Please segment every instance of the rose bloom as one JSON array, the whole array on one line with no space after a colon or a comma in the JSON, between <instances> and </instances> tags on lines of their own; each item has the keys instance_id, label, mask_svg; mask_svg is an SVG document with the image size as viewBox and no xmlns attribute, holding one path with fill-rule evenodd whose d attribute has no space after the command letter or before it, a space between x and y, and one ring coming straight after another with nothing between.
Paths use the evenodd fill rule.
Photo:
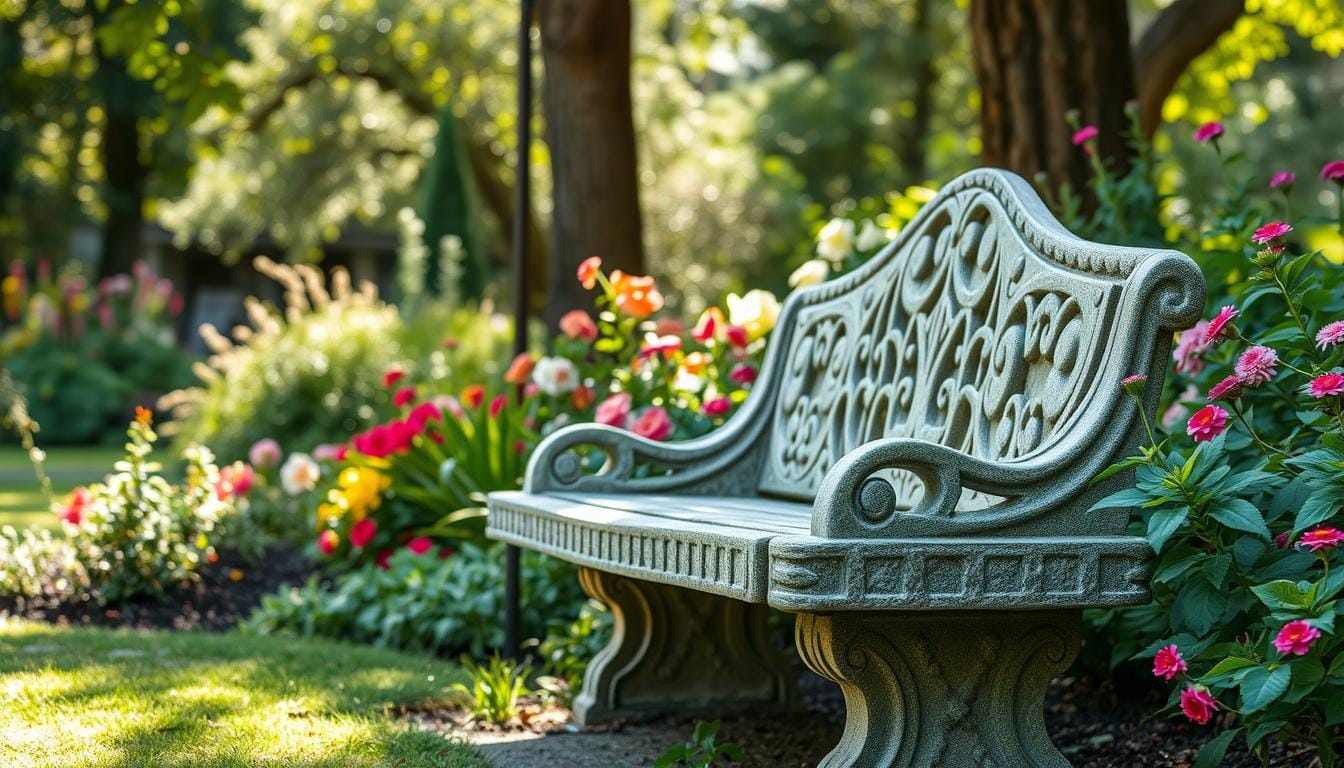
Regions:
<instances>
[{"instance_id":1,"label":"rose bloom","mask_svg":"<svg viewBox=\"0 0 1344 768\"><path fill-rule=\"evenodd\" d=\"M395 392L392 399L392 403L395 408L403 408L415 401L416 391L414 387L407 386L399 389Z\"/></svg>"},{"instance_id":2,"label":"rose bloom","mask_svg":"<svg viewBox=\"0 0 1344 768\"><path fill-rule=\"evenodd\" d=\"M1201 320L1192 328L1180 333L1178 341L1173 352L1173 356L1176 362L1175 369L1178 373L1197 374L1204 368L1202 353L1210 346L1207 338L1208 322Z\"/></svg>"},{"instance_id":3,"label":"rose bloom","mask_svg":"<svg viewBox=\"0 0 1344 768\"><path fill-rule=\"evenodd\" d=\"M1072 136L1072 143L1076 146L1081 146L1086 142L1098 136L1100 130L1094 125L1087 125L1076 131Z\"/></svg>"},{"instance_id":4,"label":"rose bloom","mask_svg":"<svg viewBox=\"0 0 1344 768\"><path fill-rule=\"evenodd\" d=\"M255 474L250 465L240 461L219 468L219 479L216 485L216 495L221 500L231 497L245 497L254 485Z\"/></svg>"},{"instance_id":5,"label":"rose bloom","mask_svg":"<svg viewBox=\"0 0 1344 768\"><path fill-rule=\"evenodd\" d=\"M1295 173L1288 171L1280 171L1273 175L1269 183L1271 189L1282 187L1290 187L1295 183L1296 177Z\"/></svg>"},{"instance_id":6,"label":"rose bloom","mask_svg":"<svg viewBox=\"0 0 1344 768\"><path fill-rule=\"evenodd\" d=\"M673 425L666 411L660 407L654 406L645 409L630 425L630 430L636 434L651 440L659 441L664 440L672 433Z\"/></svg>"},{"instance_id":7,"label":"rose bloom","mask_svg":"<svg viewBox=\"0 0 1344 768\"><path fill-rule=\"evenodd\" d=\"M1196 412L1187 422L1187 433L1197 442L1206 442L1212 440L1225 431L1228 419L1228 412L1215 405L1208 405Z\"/></svg>"},{"instance_id":8,"label":"rose bloom","mask_svg":"<svg viewBox=\"0 0 1344 768\"><path fill-rule=\"evenodd\" d=\"M280 463L282 452L278 442L270 438L264 438L255 442L249 451L249 463L255 467L264 468L274 467Z\"/></svg>"},{"instance_id":9,"label":"rose bloom","mask_svg":"<svg viewBox=\"0 0 1344 768\"><path fill-rule=\"evenodd\" d=\"M1334 548L1344 541L1344 531L1328 526L1320 526L1302 534L1298 542L1300 546L1305 546L1313 553L1326 548Z\"/></svg>"},{"instance_id":10,"label":"rose bloom","mask_svg":"<svg viewBox=\"0 0 1344 768\"><path fill-rule=\"evenodd\" d=\"M534 369L535 362L530 353L523 352L517 355L513 360L502 378L505 382L513 384L525 384Z\"/></svg>"},{"instance_id":11,"label":"rose bloom","mask_svg":"<svg viewBox=\"0 0 1344 768\"><path fill-rule=\"evenodd\" d=\"M1256 387L1271 380L1276 374L1276 367L1278 360L1277 352L1271 348L1257 345L1246 350L1240 357L1235 365L1235 373L1248 387Z\"/></svg>"},{"instance_id":12,"label":"rose bloom","mask_svg":"<svg viewBox=\"0 0 1344 768\"><path fill-rule=\"evenodd\" d=\"M385 388L390 389L396 385L401 380L406 376L405 372L396 368L388 370L384 375L383 382Z\"/></svg>"},{"instance_id":13,"label":"rose bloom","mask_svg":"<svg viewBox=\"0 0 1344 768\"><path fill-rule=\"evenodd\" d=\"M1344 374L1332 372L1320 376L1312 380L1309 385L1309 392L1313 397L1320 398L1335 395L1344 394Z\"/></svg>"},{"instance_id":14,"label":"rose bloom","mask_svg":"<svg viewBox=\"0 0 1344 768\"><path fill-rule=\"evenodd\" d=\"M1284 625L1273 642L1274 646L1281 654L1302 656L1307 654L1313 641L1321 636L1320 630L1303 620L1294 620Z\"/></svg>"},{"instance_id":15,"label":"rose bloom","mask_svg":"<svg viewBox=\"0 0 1344 768\"><path fill-rule=\"evenodd\" d=\"M321 532L318 537L318 548L322 555L331 556L339 544L339 535L336 531L328 529Z\"/></svg>"},{"instance_id":16,"label":"rose bloom","mask_svg":"<svg viewBox=\"0 0 1344 768\"><path fill-rule=\"evenodd\" d=\"M575 364L568 359L561 357L544 357L537 361L532 373L533 380L541 390L548 395L555 396L571 392L580 384L580 376Z\"/></svg>"},{"instance_id":17,"label":"rose bloom","mask_svg":"<svg viewBox=\"0 0 1344 768\"><path fill-rule=\"evenodd\" d=\"M1218 708L1217 703L1207 690L1201 687L1187 686L1180 695L1180 706L1185 715L1194 722L1201 725L1205 724L1211 719L1213 714Z\"/></svg>"},{"instance_id":18,"label":"rose bloom","mask_svg":"<svg viewBox=\"0 0 1344 768\"><path fill-rule=\"evenodd\" d=\"M620 392L609 397L597 406L594 418L598 423L621 428L625 428L632 406L632 399L630 393Z\"/></svg>"},{"instance_id":19,"label":"rose bloom","mask_svg":"<svg viewBox=\"0 0 1344 768\"><path fill-rule=\"evenodd\" d=\"M702 412L709 416L714 417L725 415L731 410L732 406L731 399L726 396L720 396L705 402L702 406Z\"/></svg>"},{"instance_id":20,"label":"rose bloom","mask_svg":"<svg viewBox=\"0 0 1344 768\"><path fill-rule=\"evenodd\" d=\"M1154 658L1153 675L1170 681L1177 675L1186 671L1188 667L1176 644L1172 644L1158 650Z\"/></svg>"},{"instance_id":21,"label":"rose bloom","mask_svg":"<svg viewBox=\"0 0 1344 768\"><path fill-rule=\"evenodd\" d=\"M1283 237L1293 230L1292 226L1284 222L1276 222L1267 223L1256 229L1251 238L1253 243L1261 245L1267 244L1277 240Z\"/></svg>"},{"instance_id":22,"label":"rose bloom","mask_svg":"<svg viewBox=\"0 0 1344 768\"><path fill-rule=\"evenodd\" d=\"M314 459L304 453L292 453L281 469L280 474L282 486L285 492L290 495L297 495L306 491L313 490L320 478L320 467Z\"/></svg>"},{"instance_id":23,"label":"rose bloom","mask_svg":"<svg viewBox=\"0 0 1344 768\"><path fill-rule=\"evenodd\" d=\"M628 275L618 269L611 273L610 279L615 293L615 306L618 312L640 319L646 318L663 307L664 300L662 294L656 289L654 277Z\"/></svg>"},{"instance_id":24,"label":"rose bloom","mask_svg":"<svg viewBox=\"0 0 1344 768\"><path fill-rule=\"evenodd\" d=\"M602 262L600 258L595 255L584 260L579 266L577 270L577 278L585 289L592 289L596 284L598 275Z\"/></svg>"},{"instance_id":25,"label":"rose bloom","mask_svg":"<svg viewBox=\"0 0 1344 768\"><path fill-rule=\"evenodd\" d=\"M377 531L377 525L376 521L370 518L365 518L355 522L351 527L349 536L351 545L356 548L363 548L373 539Z\"/></svg>"},{"instance_id":26,"label":"rose bloom","mask_svg":"<svg viewBox=\"0 0 1344 768\"><path fill-rule=\"evenodd\" d=\"M1243 395L1244 385L1242 381L1237 375L1231 375L1226 377L1211 388L1207 396L1207 401L1235 401Z\"/></svg>"},{"instance_id":27,"label":"rose bloom","mask_svg":"<svg viewBox=\"0 0 1344 768\"><path fill-rule=\"evenodd\" d=\"M1321 328L1316 335L1315 340L1318 348L1323 349L1336 345L1344 341L1344 320L1329 323Z\"/></svg>"},{"instance_id":28,"label":"rose bloom","mask_svg":"<svg viewBox=\"0 0 1344 768\"><path fill-rule=\"evenodd\" d=\"M593 341L599 334L599 330L596 324L588 313L582 310L572 310L561 317L558 324L561 331L566 337L572 340L581 339L585 341Z\"/></svg>"},{"instance_id":29,"label":"rose bloom","mask_svg":"<svg viewBox=\"0 0 1344 768\"><path fill-rule=\"evenodd\" d=\"M1195 140L1202 143L1208 142L1217 138L1223 134L1225 129L1222 123L1215 121L1211 121L1203 124L1197 128L1194 134Z\"/></svg>"},{"instance_id":30,"label":"rose bloom","mask_svg":"<svg viewBox=\"0 0 1344 768\"><path fill-rule=\"evenodd\" d=\"M1321 168L1320 175L1321 179L1344 183L1344 160L1335 160L1327 163Z\"/></svg>"},{"instance_id":31,"label":"rose bloom","mask_svg":"<svg viewBox=\"0 0 1344 768\"><path fill-rule=\"evenodd\" d=\"M1208 324L1206 332L1206 340L1210 343L1217 342L1226 336L1229 328L1234 328L1231 321L1239 315L1239 311L1233 306L1229 305L1222 308Z\"/></svg>"}]
</instances>

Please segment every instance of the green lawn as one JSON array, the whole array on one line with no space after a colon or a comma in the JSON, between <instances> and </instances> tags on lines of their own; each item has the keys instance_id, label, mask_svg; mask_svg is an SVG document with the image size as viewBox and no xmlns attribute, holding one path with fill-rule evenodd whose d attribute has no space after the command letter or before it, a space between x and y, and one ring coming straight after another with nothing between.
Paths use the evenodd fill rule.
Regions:
<instances>
[{"instance_id":1,"label":"green lawn","mask_svg":"<svg viewBox=\"0 0 1344 768\"><path fill-rule=\"evenodd\" d=\"M49 512L47 500L40 487L26 452L16 446L0 446L0 525L12 525L19 529L32 524L59 530L59 520ZM108 447L59 447L48 450L46 468L56 491L63 495L77 486L97 481L112 470L112 464L121 458L122 452L118 446Z\"/></svg>"},{"instance_id":2,"label":"green lawn","mask_svg":"<svg viewBox=\"0 0 1344 768\"><path fill-rule=\"evenodd\" d=\"M358 768L384 766L451 768L489 765L468 746L450 742L438 735L416 731L386 714L393 705L437 699L463 674L454 665L428 657L318 640L203 633L160 633L58 628L34 623L0 620L0 767L7 768L178 768L281 766L285 768Z\"/></svg>"}]
</instances>

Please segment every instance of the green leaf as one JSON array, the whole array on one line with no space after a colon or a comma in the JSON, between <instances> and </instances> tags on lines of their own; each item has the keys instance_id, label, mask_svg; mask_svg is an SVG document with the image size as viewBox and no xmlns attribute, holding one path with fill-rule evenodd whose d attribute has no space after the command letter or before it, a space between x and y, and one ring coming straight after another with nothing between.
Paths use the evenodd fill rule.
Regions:
<instances>
[{"instance_id":1,"label":"green leaf","mask_svg":"<svg viewBox=\"0 0 1344 768\"><path fill-rule=\"evenodd\" d=\"M1153 500L1153 496L1137 488L1127 488L1102 498L1090 507L1089 512L1101 509L1124 508L1142 506Z\"/></svg>"},{"instance_id":2,"label":"green leaf","mask_svg":"<svg viewBox=\"0 0 1344 768\"><path fill-rule=\"evenodd\" d=\"M1189 508L1183 506L1178 508L1154 510L1150 515L1148 523L1147 536L1149 542L1154 551L1160 553L1163 546L1187 518L1189 513Z\"/></svg>"},{"instance_id":3,"label":"green leaf","mask_svg":"<svg viewBox=\"0 0 1344 768\"><path fill-rule=\"evenodd\" d=\"M1258 665L1255 660L1242 657L1229 657L1220 661L1200 678L1201 682L1207 683L1222 682L1226 680L1236 681L1243 676L1235 673Z\"/></svg>"},{"instance_id":4,"label":"green leaf","mask_svg":"<svg viewBox=\"0 0 1344 768\"><path fill-rule=\"evenodd\" d=\"M1241 687L1242 713L1248 714L1262 710L1283 695L1288 688L1292 673L1291 666L1281 665L1271 670L1269 667L1260 667L1251 671L1242 679Z\"/></svg>"},{"instance_id":5,"label":"green leaf","mask_svg":"<svg viewBox=\"0 0 1344 768\"><path fill-rule=\"evenodd\" d=\"M1219 733L1202 746L1191 768L1217 768L1222 762L1229 746L1239 731L1234 729Z\"/></svg>"},{"instance_id":6,"label":"green leaf","mask_svg":"<svg viewBox=\"0 0 1344 768\"><path fill-rule=\"evenodd\" d=\"M1344 723L1344 690L1337 690L1330 695L1325 704L1325 726L1333 726Z\"/></svg>"},{"instance_id":7,"label":"green leaf","mask_svg":"<svg viewBox=\"0 0 1344 768\"><path fill-rule=\"evenodd\" d=\"M1263 604L1272 610L1301 610L1307 607L1308 603L1306 595L1295 583L1285 580L1276 580L1266 584L1253 586L1251 590L1260 600Z\"/></svg>"},{"instance_id":8,"label":"green leaf","mask_svg":"<svg viewBox=\"0 0 1344 768\"><path fill-rule=\"evenodd\" d=\"M1237 498L1229 498L1218 501L1210 512L1210 516L1226 527L1254 534L1267 541L1270 537L1270 533L1258 508L1246 500Z\"/></svg>"}]
</instances>

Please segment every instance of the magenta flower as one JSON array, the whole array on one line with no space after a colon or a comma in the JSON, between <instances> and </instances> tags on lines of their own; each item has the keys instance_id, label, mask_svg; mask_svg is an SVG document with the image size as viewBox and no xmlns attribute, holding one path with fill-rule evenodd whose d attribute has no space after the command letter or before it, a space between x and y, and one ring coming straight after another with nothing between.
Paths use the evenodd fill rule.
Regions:
<instances>
[{"instance_id":1,"label":"magenta flower","mask_svg":"<svg viewBox=\"0 0 1344 768\"><path fill-rule=\"evenodd\" d=\"M651 440L660 441L670 436L674 428L667 412L661 407L653 406L644 410L634 421L629 428L636 434Z\"/></svg>"},{"instance_id":2,"label":"magenta flower","mask_svg":"<svg viewBox=\"0 0 1344 768\"><path fill-rule=\"evenodd\" d=\"M1168 681L1172 680L1175 676L1188 670L1187 664L1179 650L1177 645L1173 644L1158 650L1154 658L1153 673L1154 677L1161 677Z\"/></svg>"},{"instance_id":3,"label":"magenta flower","mask_svg":"<svg viewBox=\"0 0 1344 768\"><path fill-rule=\"evenodd\" d=\"M1322 398L1333 395L1344 394L1344 374L1332 372L1320 376L1312 380L1309 385L1309 392L1313 397Z\"/></svg>"},{"instance_id":4,"label":"magenta flower","mask_svg":"<svg viewBox=\"0 0 1344 768\"><path fill-rule=\"evenodd\" d=\"M1293 230L1292 226L1284 222L1276 222L1267 223L1258 228L1253 234L1251 239L1255 244L1264 245L1272 242L1281 238Z\"/></svg>"},{"instance_id":5,"label":"magenta flower","mask_svg":"<svg viewBox=\"0 0 1344 768\"><path fill-rule=\"evenodd\" d=\"M707 401L702 404L702 412L709 416L714 417L725 415L731 410L732 406L731 399L726 396L721 396Z\"/></svg>"},{"instance_id":6,"label":"magenta flower","mask_svg":"<svg viewBox=\"0 0 1344 768\"><path fill-rule=\"evenodd\" d=\"M1213 440L1225 431L1228 423L1228 412L1215 405L1208 405L1196 412L1187 422L1187 434L1191 436L1195 442L1205 442Z\"/></svg>"},{"instance_id":7,"label":"magenta flower","mask_svg":"<svg viewBox=\"0 0 1344 768\"><path fill-rule=\"evenodd\" d=\"M1216 701L1204 687L1187 686L1180 695L1180 706L1185 715L1194 722L1201 725L1205 724L1211 719L1213 714L1218 708Z\"/></svg>"},{"instance_id":8,"label":"magenta flower","mask_svg":"<svg viewBox=\"0 0 1344 768\"><path fill-rule=\"evenodd\" d=\"M1273 642L1274 646L1284 655L1305 655L1310 649L1312 642L1321 636L1320 630L1314 627L1304 620L1294 620L1284 625Z\"/></svg>"},{"instance_id":9,"label":"magenta flower","mask_svg":"<svg viewBox=\"0 0 1344 768\"><path fill-rule=\"evenodd\" d=\"M1273 175L1269 183L1271 189L1282 187L1290 187L1295 183L1296 177L1295 173L1288 171L1280 171Z\"/></svg>"},{"instance_id":10,"label":"magenta flower","mask_svg":"<svg viewBox=\"0 0 1344 768\"><path fill-rule=\"evenodd\" d=\"M1237 375L1231 375L1226 377L1211 388L1207 396L1207 401L1235 401L1243 395L1244 383Z\"/></svg>"},{"instance_id":11,"label":"magenta flower","mask_svg":"<svg viewBox=\"0 0 1344 768\"><path fill-rule=\"evenodd\" d=\"M1322 327L1318 332L1315 338L1318 347L1322 349L1336 345L1344 341L1344 320L1332 322Z\"/></svg>"},{"instance_id":12,"label":"magenta flower","mask_svg":"<svg viewBox=\"0 0 1344 768\"><path fill-rule=\"evenodd\" d=\"M1175 369L1178 373L1197 374L1203 369L1204 365L1202 354L1210 345L1207 337L1208 322L1201 320L1193 327L1181 333L1177 344L1173 352L1173 356L1176 362Z\"/></svg>"},{"instance_id":13,"label":"magenta flower","mask_svg":"<svg viewBox=\"0 0 1344 768\"><path fill-rule=\"evenodd\" d=\"M1246 350L1238 360L1235 366L1236 375L1249 387L1255 387L1270 381L1276 374L1276 367L1278 360L1277 352L1272 348L1257 345Z\"/></svg>"},{"instance_id":14,"label":"magenta flower","mask_svg":"<svg viewBox=\"0 0 1344 768\"><path fill-rule=\"evenodd\" d=\"M1081 146L1088 141L1097 137L1099 130L1096 125L1088 125L1081 128L1074 133L1072 137L1072 143L1076 146Z\"/></svg>"},{"instance_id":15,"label":"magenta flower","mask_svg":"<svg viewBox=\"0 0 1344 768\"><path fill-rule=\"evenodd\" d=\"M1229 330L1235 330L1235 326L1230 323L1240 314L1234 306L1228 305L1223 307L1209 323L1206 332L1206 343L1215 343L1228 335Z\"/></svg>"},{"instance_id":16,"label":"magenta flower","mask_svg":"<svg viewBox=\"0 0 1344 768\"><path fill-rule=\"evenodd\" d=\"M1299 546L1304 546L1314 553L1322 549L1333 548L1344 542L1344 531L1329 526L1321 526L1303 533L1298 542Z\"/></svg>"},{"instance_id":17,"label":"magenta flower","mask_svg":"<svg viewBox=\"0 0 1344 768\"><path fill-rule=\"evenodd\" d=\"M1320 175L1321 179L1333 181L1344 184L1344 160L1335 160L1327 163L1321 168Z\"/></svg>"},{"instance_id":18,"label":"magenta flower","mask_svg":"<svg viewBox=\"0 0 1344 768\"><path fill-rule=\"evenodd\" d=\"M754 382L757 377L757 371L754 367L744 364L739 364L732 369L729 375L731 380L740 385L745 385Z\"/></svg>"},{"instance_id":19,"label":"magenta flower","mask_svg":"<svg viewBox=\"0 0 1344 768\"><path fill-rule=\"evenodd\" d=\"M632 407L632 398L630 394L625 392L620 392L609 397L597 406L594 419L599 423L620 428L624 428L627 424Z\"/></svg>"},{"instance_id":20,"label":"magenta flower","mask_svg":"<svg viewBox=\"0 0 1344 768\"><path fill-rule=\"evenodd\" d=\"M1198 127L1194 134L1195 140L1202 143L1206 143L1210 141L1215 140L1223 134L1225 129L1222 122L1212 121L1205 123Z\"/></svg>"}]
</instances>

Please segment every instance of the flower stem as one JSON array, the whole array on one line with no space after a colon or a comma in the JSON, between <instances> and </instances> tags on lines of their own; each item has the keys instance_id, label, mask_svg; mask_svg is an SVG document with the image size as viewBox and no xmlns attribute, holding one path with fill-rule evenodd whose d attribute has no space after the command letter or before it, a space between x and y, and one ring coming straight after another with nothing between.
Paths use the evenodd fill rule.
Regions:
<instances>
[{"instance_id":1,"label":"flower stem","mask_svg":"<svg viewBox=\"0 0 1344 768\"><path fill-rule=\"evenodd\" d=\"M1263 440L1245 417L1239 405L1235 401L1230 403L1233 412L1246 429L1248 433L1257 444L1265 451L1267 456L1274 454L1287 458L1287 454L1280 449L1270 445Z\"/></svg>"}]
</instances>

